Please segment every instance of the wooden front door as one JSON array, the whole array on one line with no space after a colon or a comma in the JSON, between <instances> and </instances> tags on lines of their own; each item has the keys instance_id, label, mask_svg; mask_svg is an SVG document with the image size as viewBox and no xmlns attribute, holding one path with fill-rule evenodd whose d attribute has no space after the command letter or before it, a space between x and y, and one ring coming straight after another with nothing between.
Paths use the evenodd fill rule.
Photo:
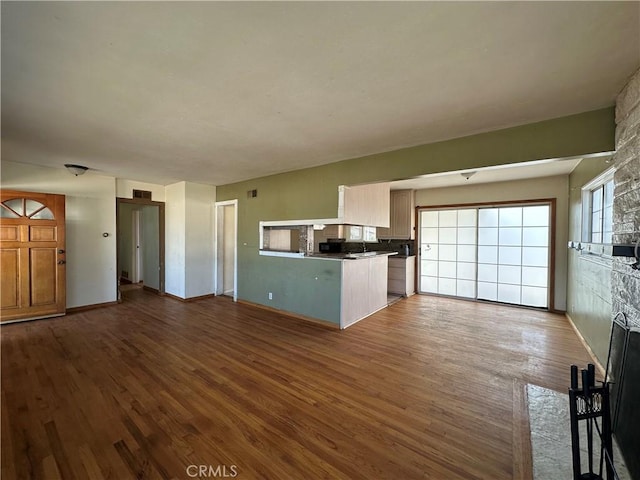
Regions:
<instances>
[{"instance_id":1,"label":"wooden front door","mask_svg":"<svg viewBox=\"0 0 640 480\"><path fill-rule=\"evenodd\" d=\"M0 190L0 263L1 267L0 292L0 322L30 319L61 315L65 313L65 279L66 273L65 256L65 197L62 195Z\"/></svg>"}]
</instances>

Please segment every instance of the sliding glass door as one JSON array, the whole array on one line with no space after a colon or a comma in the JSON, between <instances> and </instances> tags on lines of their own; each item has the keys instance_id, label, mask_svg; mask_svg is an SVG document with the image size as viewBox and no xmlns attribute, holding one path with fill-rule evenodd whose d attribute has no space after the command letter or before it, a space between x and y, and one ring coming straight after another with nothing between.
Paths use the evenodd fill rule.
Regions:
<instances>
[{"instance_id":1,"label":"sliding glass door","mask_svg":"<svg viewBox=\"0 0 640 480\"><path fill-rule=\"evenodd\" d=\"M549 203L529 205L477 207L460 209L425 209L420 211L420 292L454 296L545 308L549 306L550 250L550 223L551 211Z\"/></svg>"},{"instance_id":2,"label":"sliding glass door","mask_svg":"<svg viewBox=\"0 0 640 480\"><path fill-rule=\"evenodd\" d=\"M420 285L420 291L471 298L476 298L477 254L477 213L475 209L466 209L452 210L441 210L421 211L421 249L422 255Z\"/></svg>"}]
</instances>

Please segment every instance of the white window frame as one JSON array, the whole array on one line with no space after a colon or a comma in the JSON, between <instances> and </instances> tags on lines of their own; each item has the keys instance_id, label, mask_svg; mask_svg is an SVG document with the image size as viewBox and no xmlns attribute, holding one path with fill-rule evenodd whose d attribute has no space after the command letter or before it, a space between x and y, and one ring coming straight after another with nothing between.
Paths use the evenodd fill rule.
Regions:
<instances>
[{"instance_id":1,"label":"white window frame","mask_svg":"<svg viewBox=\"0 0 640 480\"><path fill-rule=\"evenodd\" d=\"M612 167L599 175L582 187L582 227L581 236L583 247L580 253L606 257L610 256L606 253L610 250L604 247L612 245L612 237L608 239L604 238L605 233L604 220L605 203L604 186L610 182L613 189L613 183L615 168ZM601 223L600 228L601 238L597 241L593 241L593 193L602 188L602 208L603 214L600 218ZM610 214L612 219L613 211L613 202L610 207Z\"/></svg>"}]
</instances>

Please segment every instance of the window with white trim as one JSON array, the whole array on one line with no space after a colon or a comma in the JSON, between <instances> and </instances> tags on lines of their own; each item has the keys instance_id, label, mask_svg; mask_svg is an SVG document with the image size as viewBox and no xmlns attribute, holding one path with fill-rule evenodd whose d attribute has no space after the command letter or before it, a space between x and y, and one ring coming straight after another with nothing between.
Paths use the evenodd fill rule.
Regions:
<instances>
[{"instance_id":1,"label":"window with white trim","mask_svg":"<svg viewBox=\"0 0 640 480\"><path fill-rule=\"evenodd\" d=\"M613 219L614 169L609 169L591 181L582 188L582 206L583 210L582 241L586 243L607 244L612 244L613 226Z\"/></svg>"}]
</instances>

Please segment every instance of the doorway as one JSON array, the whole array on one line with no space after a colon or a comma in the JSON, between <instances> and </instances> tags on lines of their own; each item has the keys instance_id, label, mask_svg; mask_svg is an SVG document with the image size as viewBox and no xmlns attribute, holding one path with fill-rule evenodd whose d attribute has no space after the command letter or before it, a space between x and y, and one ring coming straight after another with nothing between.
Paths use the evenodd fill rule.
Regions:
<instances>
[{"instance_id":1,"label":"doorway","mask_svg":"<svg viewBox=\"0 0 640 480\"><path fill-rule=\"evenodd\" d=\"M117 211L116 215L117 231L117 251L118 293L133 287L141 288L160 294L164 294L165 284L164 254L165 250L165 202L157 202L146 199L131 199L117 198Z\"/></svg>"},{"instance_id":2,"label":"doorway","mask_svg":"<svg viewBox=\"0 0 640 480\"><path fill-rule=\"evenodd\" d=\"M237 301L237 210L238 200L215 202L215 250L216 254L215 261L215 277L214 282L216 295L223 295L232 297L234 301Z\"/></svg>"},{"instance_id":3,"label":"doorway","mask_svg":"<svg viewBox=\"0 0 640 480\"><path fill-rule=\"evenodd\" d=\"M429 293L548 309L553 309L554 246L555 201L552 199L515 204L454 206L419 210L420 236L420 259L419 292Z\"/></svg>"}]
</instances>

